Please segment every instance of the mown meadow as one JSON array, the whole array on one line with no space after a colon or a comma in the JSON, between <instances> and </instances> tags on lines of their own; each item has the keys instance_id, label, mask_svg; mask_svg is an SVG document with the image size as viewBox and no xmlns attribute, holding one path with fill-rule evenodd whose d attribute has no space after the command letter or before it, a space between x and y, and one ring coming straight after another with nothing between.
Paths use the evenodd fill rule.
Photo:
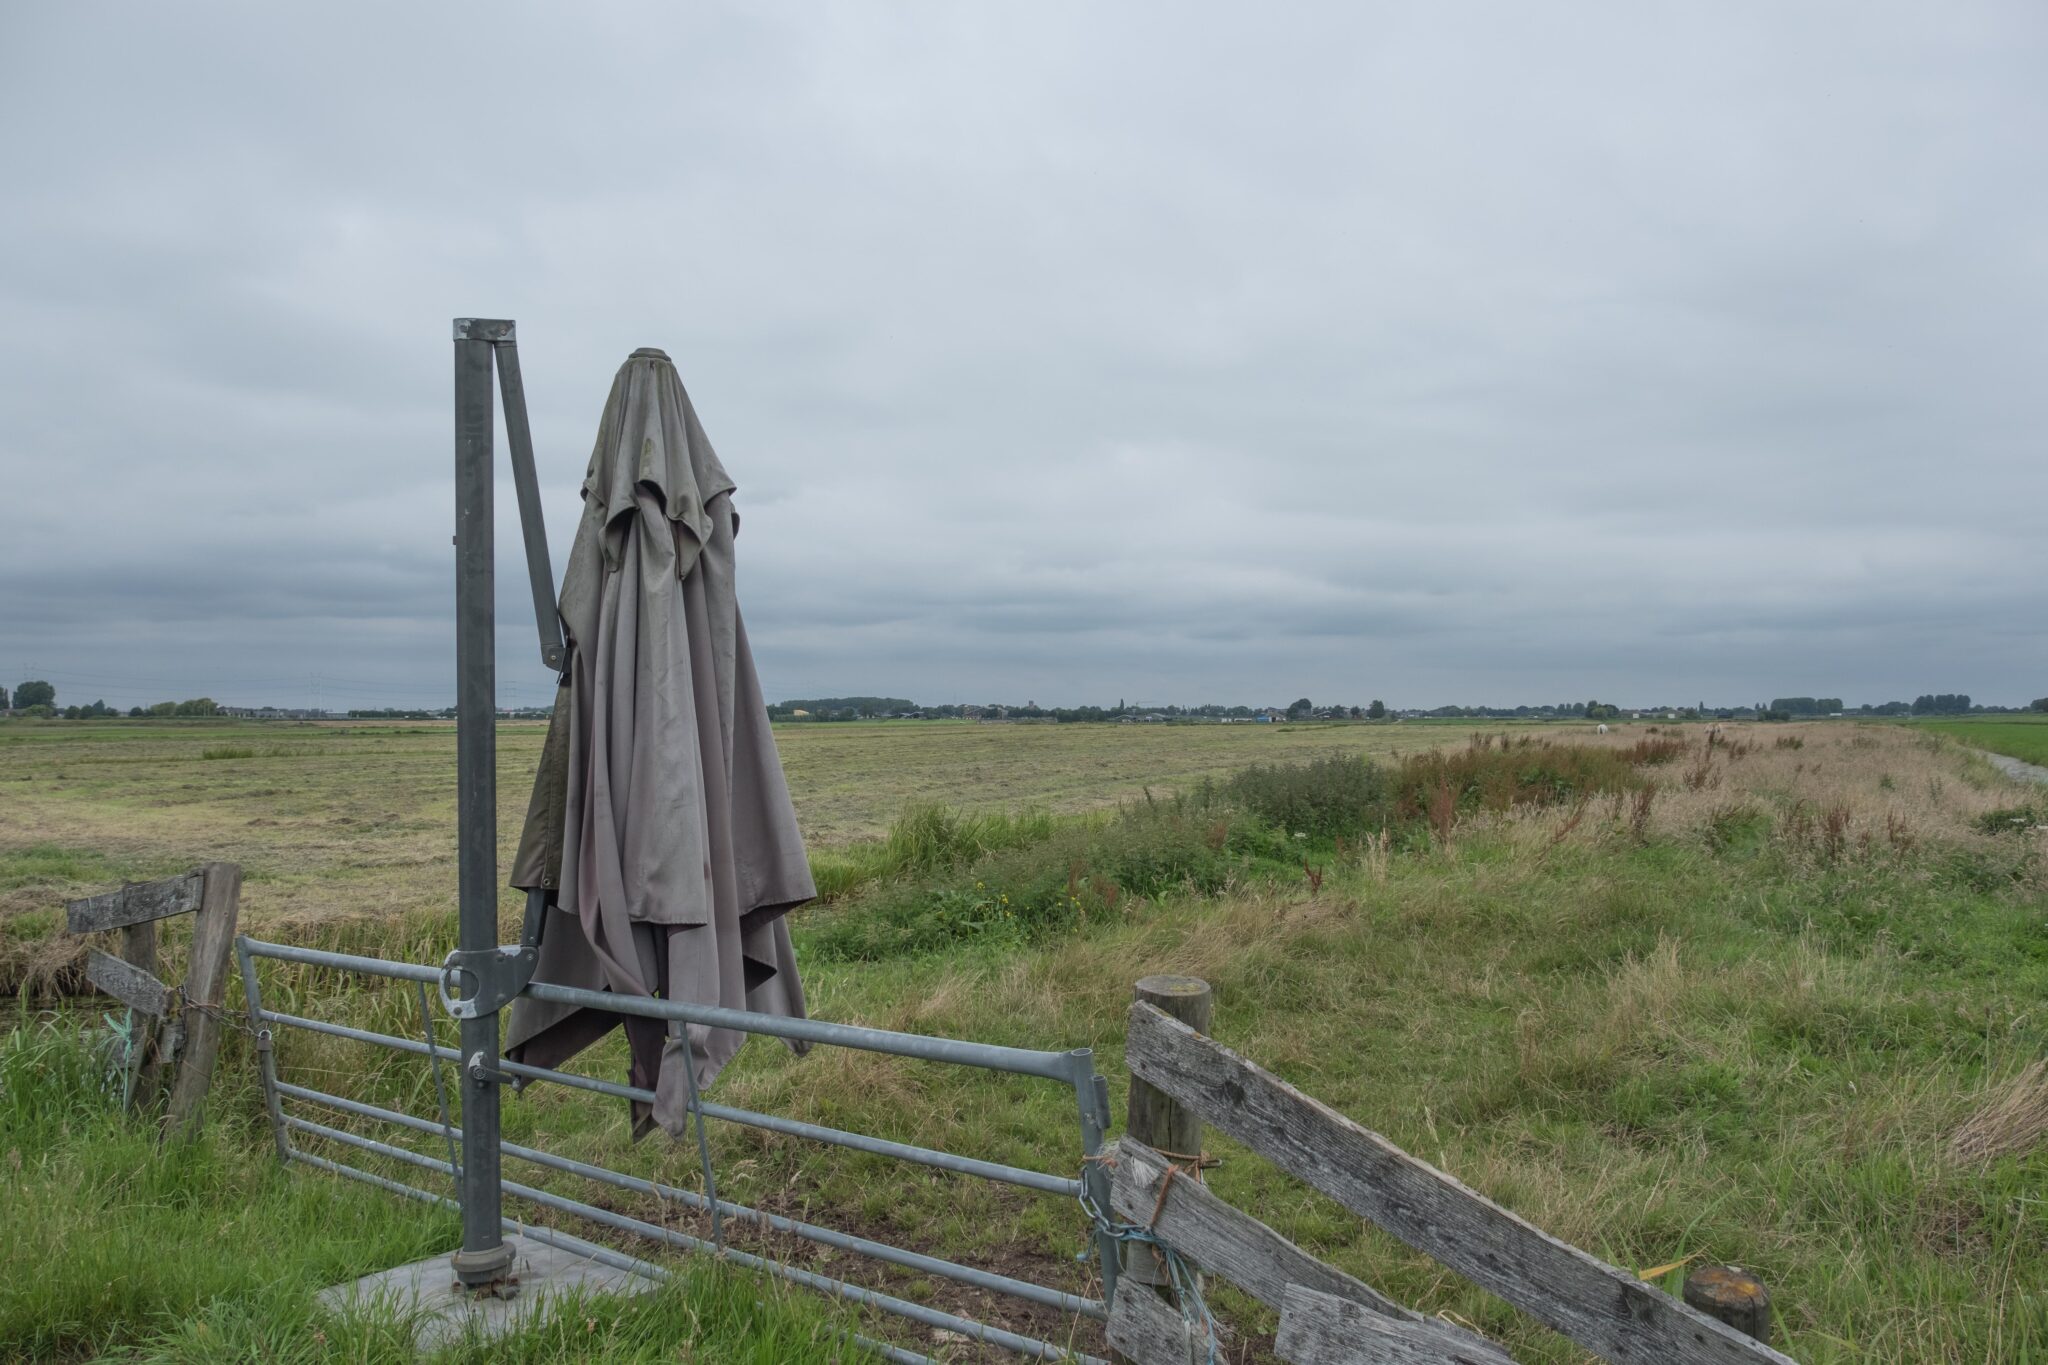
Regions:
<instances>
[{"instance_id":1,"label":"mown meadow","mask_svg":"<svg viewBox=\"0 0 2048 1365\"><path fill-rule=\"evenodd\" d=\"M1094 1046L1121 1102L1121 1021L1138 975L1186 971L1215 984L1217 1037L1563 1238L1675 1286L1688 1261L1740 1261L1774 1287L1782 1347L1809 1362L2048 1359L2048 1240L2044 1240L2048 938L2039 793L2010 783L1962 746L1913 726L1829 724L1728 729L1527 727L1477 732L1352 726L1216 740L1191 729L962 727L962 767L1004 766L1010 799L984 802L929 749L909 790L887 774L892 744L942 745L945 730L872 728L867 753L883 814L832 817L879 837L819 841L820 870L851 869L795 925L815 1013L823 1017L1035 1047ZM0 1250L0 1346L37 1359L190 1359L397 1358L392 1325L321 1320L303 1302L309 1288L447 1245L450 1221L324 1177L275 1170L246 1049L233 1040L202 1159L173 1169L96 1097L87 1009L46 1009L62 945L32 923L71 893L277 842L250 894L254 932L425 962L452 942L447 841L425 783L400 791L321 756L265 767L264 745L378 743L326 737L235 740L255 756L207 760L199 738L180 766L137 753L126 785L118 752L27 765L0 726L7 809L30 817L0 829L0 882L22 990L0 1074L0 1145L21 1177L6 1185L10 1226L43 1229ZM1061 1201L940 1177L751 1130L714 1129L724 1193L1032 1277L1085 1285L1083 1220ZM724 1101L1058 1171L1079 1163L1071 1099L1042 1084L853 1053L791 1054L758 1040L719 1084ZM1563 1341L1215 1137L1218 1192L1400 1299L1477 1325L1529 1362L1584 1359ZM702 1359L747 1359L733 1343L768 1338L793 1360L837 1353L826 1310L701 1271L654 1303L566 1314L521 1347L523 1359L643 1360L646 1341L690 1323ZM507 1103L509 1138L693 1187L695 1155L663 1140L631 1145L623 1107L538 1087ZM334 1040L292 1036L279 1046L287 1076L431 1115L425 1068ZM420 1028L414 997L320 972L269 969L265 987L290 1009L409 1034ZM1067 777L990 757L1012 741L1090 755L1134 776L1103 801ZM995 1308L945 1283L875 1270L867 1282L977 1313ZM308 862L341 872L375 903L352 907L309 887ZM111 829L127 814L131 843L65 839L66 822ZM783 741L803 808L803 748L817 728ZM686 1216L624 1197L600 1201L684 1226ZM1135 771L1190 735L1157 782ZM1254 1331L1271 1323L1224 1293L1221 1306ZM594 1075L623 1068L613 1046L588 1056ZM197 1253L216 1242L239 1248L209 1270ZM779 1247L833 1273L850 1261ZM124 1249L158 1227L154 1256Z\"/></svg>"},{"instance_id":2,"label":"mown meadow","mask_svg":"<svg viewBox=\"0 0 2048 1365\"><path fill-rule=\"evenodd\" d=\"M2048 766L2048 715L2001 715L1918 722L1920 728L1950 736L1974 747L2010 756L2040 766Z\"/></svg>"}]
</instances>

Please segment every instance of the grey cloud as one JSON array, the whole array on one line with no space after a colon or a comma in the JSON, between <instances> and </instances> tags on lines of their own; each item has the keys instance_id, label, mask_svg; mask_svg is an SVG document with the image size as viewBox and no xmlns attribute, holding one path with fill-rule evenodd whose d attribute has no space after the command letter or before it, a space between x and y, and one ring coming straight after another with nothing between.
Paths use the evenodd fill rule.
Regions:
<instances>
[{"instance_id":1,"label":"grey cloud","mask_svg":"<svg viewBox=\"0 0 2048 1365\"><path fill-rule=\"evenodd\" d=\"M451 689L448 318L469 312L516 316L558 558L610 371L637 344L669 349L742 491L742 593L769 690L978 698L1539 700L1588 695L1732 700L1802 690L1868 700L1940 689L2017 702L2048 690L2035 587L2048 569L2043 399L2048 28L2035 7L1523 11L1327 5L1275 16L1236 8L668 7L625 4L558 11L15 8L0 25L0 582L0 673L34 668L129 702L185 680L248 700L445 701ZM538 698L549 684L531 657L508 486L500 499L502 679Z\"/></svg>"}]
</instances>

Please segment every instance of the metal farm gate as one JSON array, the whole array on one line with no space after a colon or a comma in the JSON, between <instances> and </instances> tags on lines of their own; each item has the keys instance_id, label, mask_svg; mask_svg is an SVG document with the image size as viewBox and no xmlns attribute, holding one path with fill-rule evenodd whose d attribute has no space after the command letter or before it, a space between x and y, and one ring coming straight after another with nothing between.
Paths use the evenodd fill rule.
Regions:
<instances>
[{"instance_id":1,"label":"metal farm gate","mask_svg":"<svg viewBox=\"0 0 2048 1365\"><path fill-rule=\"evenodd\" d=\"M443 1062L455 1068L464 1098L506 1081L551 1083L621 1099L652 1102L653 1092L589 1076L501 1060L493 1076L483 1063L435 1040L428 987L442 987L445 969L271 943L244 937L236 941L249 1019L255 1037L267 1107L280 1159L355 1178L425 1202L451 1204L442 1196L301 1148L293 1138L306 1135L454 1179L466 1199L472 1178L458 1158L466 1136L449 1115ZM1078 1316L1106 1321L1105 1302L719 1199L704 1121L728 1122L1074 1200L1107 1206L1107 1179L1100 1163L1084 1160L1082 1176L1043 1172L692 1098L705 1180L702 1194L500 1140L502 1156L709 1214L710 1240L514 1181L499 1180L502 1191L537 1206L685 1250L709 1252L801 1285L1037 1358L1093 1360L1068 1348L729 1247L723 1234L726 1220L741 1222ZM1041 1078L1071 1090L1083 1154L1099 1156L1108 1122L1107 1088L1089 1049L1038 1051L801 1019L792 1019L531 983L524 993L533 998L1012 1074ZM278 1075L273 1041L279 1029L297 1029L423 1057L433 1069L442 1110L437 1117L419 1117L286 1081ZM263 1004L257 963L261 958L416 983L425 1026L423 1038L408 1038L280 1012ZM333 1126L312 1115L323 1109L446 1140L449 1155L438 1158ZM649 1263L562 1233L504 1219L499 1226L643 1274L663 1274ZM894 1361L921 1362L929 1358L882 1342L862 1341ZM1113 1284L1117 1264L1114 1239L1100 1239L1101 1264Z\"/></svg>"}]
</instances>

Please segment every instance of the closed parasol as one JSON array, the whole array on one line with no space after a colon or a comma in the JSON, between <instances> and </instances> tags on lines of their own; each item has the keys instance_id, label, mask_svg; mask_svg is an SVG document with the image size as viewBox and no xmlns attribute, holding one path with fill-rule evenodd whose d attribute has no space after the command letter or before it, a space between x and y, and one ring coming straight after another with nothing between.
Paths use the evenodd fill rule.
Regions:
<instances>
[{"instance_id":1,"label":"closed parasol","mask_svg":"<svg viewBox=\"0 0 2048 1365\"><path fill-rule=\"evenodd\" d=\"M512 885L548 896L534 981L801 1018L805 1003L784 915L816 894L771 732L735 592L735 486L712 449L668 355L645 348L628 357L613 382L582 491L584 505L558 603L570 651L512 873ZM506 1053L516 1060L553 1068L624 1023L631 1049L630 1083L656 1092L653 1106L635 1105L635 1136L657 1124L679 1137L688 1119L691 1084L708 1085L744 1041L738 1033L521 999L513 1009Z\"/></svg>"}]
</instances>

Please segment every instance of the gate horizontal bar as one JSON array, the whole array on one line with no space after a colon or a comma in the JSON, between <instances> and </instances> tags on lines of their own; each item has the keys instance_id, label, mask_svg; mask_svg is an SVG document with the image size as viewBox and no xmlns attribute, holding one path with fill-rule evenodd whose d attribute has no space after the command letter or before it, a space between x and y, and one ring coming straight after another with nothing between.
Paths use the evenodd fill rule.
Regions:
<instances>
[{"instance_id":1,"label":"gate horizontal bar","mask_svg":"<svg viewBox=\"0 0 2048 1365\"><path fill-rule=\"evenodd\" d=\"M829 1127L706 1101L699 1106L707 1117L958 1173L1015 1185L1069 1198L1078 1198L1083 1188L1080 1180ZM548 1081L628 1100L654 1103L654 1091L591 1077L510 1062L501 1062L501 1068L521 1078Z\"/></svg>"},{"instance_id":2,"label":"gate horizontal bar","mask_svg":"<svg viewBox=\"0 0 2048 1365\"><path fill-rule=\"evenodd\" d=\"M1035 1359L1079 1361L1083 1365L1109 1365L1101 1359L843 1281L836 1280L732 1248L721 1250L703 1239L508 1180L502 1185L505 1192L549 1208L578 1215L619 1230L694 1251L699 1251L852 1301L868 1304L928 1326L955 1331ZM448 1162L308 1120L286 1116L287 1127L451 1177L454 1171Z\"/></svg>"},{"instance_id":3,"label":"gate horizontal bar","mask_svg":"<svg viewBox=\"0 0 2048 1365\"><path fill-rule=\"evenodd\" d=\"M504 1218L504 1230L659 1283L673 1278L671 1270L550 1227ZM459 1212L459 1204L455 1200L309 1153L294 1150L285 1159L302 1163L331 1174L367 1183L400 1196ZM883 1357L894 1365L939 1365L933 1358L848 1331L842 1335L858 1345Z\"/></svg>"},{"instance_id":4,"label":"gate horizontal bar","mask_svg":"<svg viewBox=\"0 0 2048 1365\"><path fill-rule=\"evenodd\" d=\"M242 941L253 956L308 965L320 966L377 976L435 984L441 981L443 974L440 968L407 963L401 963L375 958L273 943L242 936Z\"/></svg>"},{"instance_id":5,"label":"gate horizontal bar","mask_svg":"<svg viewBox=\"0 0 2048 1365\"><path fill-rule=\"evenodd\" d=\"M907 1268L1053 1308L1105 1320L1109 1314L1105 1303L1031 1282L983 1270L720 1199L717 1206L723 1215ZM533 1164L701 1210L709 1209L710 1202L701 1194L501 1140L501 1151ZM439 1123L280 1081L279 1094L435 1136L445 1131Z\"/></svg>"},{"instance_id":6,"label":"gate horizontal bar","mask_svg":"<svg viewBox=\"0 0 2048 1365\"><path fill-rule=\"evenodd\" d=\"M1078 1197L1082 1188L1079 1180L809 1123L706 1102L701 1106L707 1117L853 1149L952 1172L1002 1182L1070 1198ZM436 1055L460 1063L458 1051L443 1046L433 1051L422 1041L261 1009L258 1016L264 1021L422 1056ZM546 1081L624 1099L652 1103L653 1091L575 1074L501 1060L499 1068L520 1078Z\"/></svg>"},{"instance_id":7,"label":"gate horizontal bar","mask_svg":"<svg viewBox=\"0 0 2048 1365\"><path fill-rule=\"evenodd\" d=\"M1073 1076L1069 1053L1025 1049L740 1010L533 982L522 993L532 999L619 1014L682 1022L829 1045L1067 1081ZM439 983L442 969L248 939L248 950L257 957L349 970L392 978Z\"/></svg>"},{"instance_id":8,"label":"gate horizontal bar","mask_svg":"<svg viewBox=\"0 0 2048 1365\"><path fill-rule=\"evenodd\" d=\"M537 1000L620 1014L682 1022L940 1062L958 1064L1065 1081L1072 1075L1068 1053L1025 1049L800 1018L789 1018L733 1009L532 982L523 994Z\"/></svg>"}]
</instances>

